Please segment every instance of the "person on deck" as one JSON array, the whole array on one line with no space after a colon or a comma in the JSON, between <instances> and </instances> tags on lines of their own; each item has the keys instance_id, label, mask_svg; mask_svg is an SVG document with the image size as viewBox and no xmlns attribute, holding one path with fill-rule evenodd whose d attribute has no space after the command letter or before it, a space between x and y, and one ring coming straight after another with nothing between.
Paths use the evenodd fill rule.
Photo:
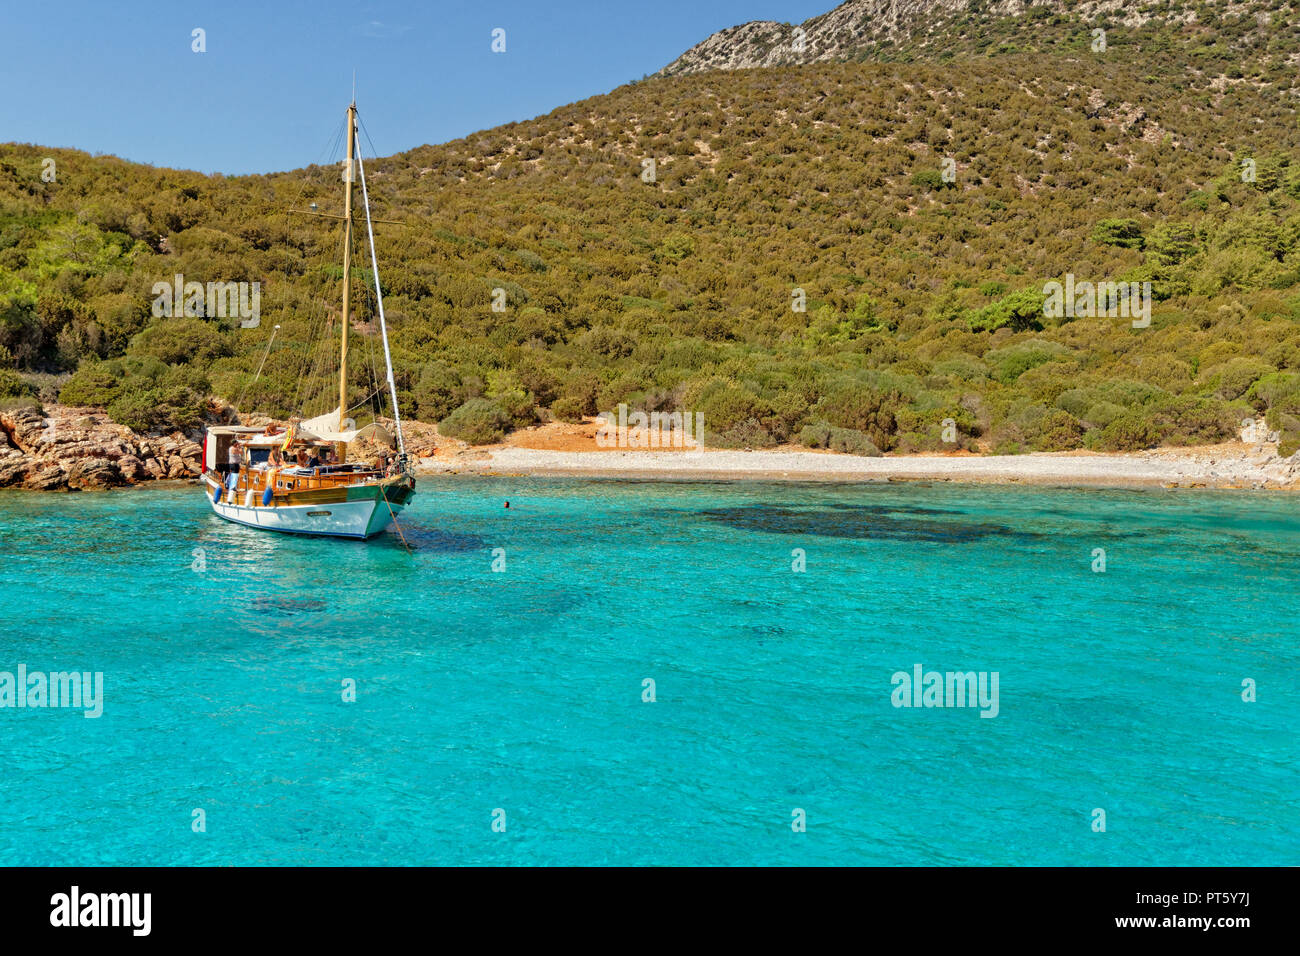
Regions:
<instances>
[{"instance_id":1,"label":"person on deck","mask_svg":"<svg viewBox=\"0 0 1300 956\"><path fill-rule=\"evenodd\" d=\"M229 447L228 454L228 460L226 484L228 488L233 490L236 485L239 471L242 461L242 450L237 442L232 441Z\"/></svg>"}]
</instances>

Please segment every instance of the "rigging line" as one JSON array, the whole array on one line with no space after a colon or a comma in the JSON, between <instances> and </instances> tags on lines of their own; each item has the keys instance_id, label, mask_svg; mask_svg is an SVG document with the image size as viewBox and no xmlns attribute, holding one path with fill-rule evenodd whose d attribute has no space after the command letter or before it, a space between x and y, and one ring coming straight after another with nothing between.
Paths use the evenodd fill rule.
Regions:
<instances>
[{"instance_id":1,"label":"rigging line","mask_svg":"<svg viewBox=\"0 0 1300 956\"><path fill-rule=\"evenodd\" d=\"M365 405L379 393L382 389L384 385L380 385L360 402L348 409L345 413L355 411Z\"/></svg>"},{"instance_id":2,"label":"rigging line","mask_svg":"<svg viewBox=\"0 0 1300 956\"><path fill-rule=\"evenodd\" d=\"M364 338L367 346L365 353L364 371L366 371L367 383L371 390L367 398L362 404L368 403L378 392L382 387L377 388L378 380L375 374L373 337L365 334ZM378 412L373 406L369 408L370 413L377 418L382 411L382 402Z\"/></svg>"},{"instance_id":3,"label":"rigging line","mask_svg":"<svg viewBox=\"0 0 1300 956\"><path fill-rule=\"evenodd\" d=\"M300 409L304 398L305 383L312 376L320 334L327 320L327 312L322 308L319 314L309 307L305 337L297 363L293 408Z\"/></svg>"},{"instance_id":4,"label":"rigging line","mask_svg":"<svg viewBox=\"0 0 1300 956\"><path fill-rule=\"evenodd\" d=\"M326 332L333 324L329 306L325 303L323 294L320 299L309 299L307 338L298 366L295 393L294 408L302 410L316 383L326 378L326 370L333 356L332 335L327 336ZM342 253L345 244L343 235L339 234L335 241L335 249ZM327 285L330 278L326 275Z\"/></svg>"},{"instance_id":5,"label":"rigging line","mask_svg":"<svg viewBox=\"0 0 1300 956\"><path fill-rule=\"evenodd\" d=\"M358 123L372 151L372 157L378 158L378 151L372 141L362 118L358 114Z\"/></svg>"},{"instance_id":6,"label":"rigging line","mask_svg":"<svg viewBox=\"0 0 1300 956\"><path fill-rule=\"evenodd\" d=\"M363 337L367 347L365 351L366 369L369 379L369 383L373 390L370 397L374 397L379 388L380 379L377 373L377 365L375 359L375 351L373 335L368 334ZM382 413L382 404L377 413L372 409L373 414ZM369 296L367 296L367 304L369 304Z\"/></svg>"},{"instance_id":7,"label":"rigging line","mask_svg":"<svg viewBox=\"0 0 1300 956\"><path fill-rule=\"evenodd\" d=\"M385 489L381 485L380 492L390 512L390 518L409 554L411 550L409 543L406 540L401 528L397 521L396 516L387 498Z\"/></svg>"},{"instance_id":8,"label":"rigging line","mask_svg":"<svg viewBox=\"0 0 1300 956\"><path fill-rule=\"evenodd\" d=\"M372 158L378 158L378 151L370 137L360 114L357 115L358 124L364 136L372 151ZM406 225L405 222L396 224ZM385 220L377 220L382 222Z\"/></svg>"},{"instance_id":9,"label":"rigging line","mask_svg":"<svg viewBox=\"0 0 1300 956\"><path fill-rule=\"evenodd\" d=\"M324 297L317 298L309 291L306 313L306 337L296 363L295 390L293 408L301 410L312 382L320 375L324 374L324 362L317 353L319 345L323 344L328 327L332 324L328 305L325 304ZM343 124L342 120L331 148L332 155L337 155L341 142ZM341 235L335 241L336 249L342 249L343 241ZM318 262L324 259L318 256Z\"/></svg>"},{"instance_id":10,"label":"rigging line","mask_svg":"<svg viewBox=\"0 0 1300 956\"><path fill-rule=\"evenodd\" d=\"M309 329L308 340L305 346L295 392L295 408L302 409L307 401L315 381L322 375L325 362L324 353L328 353L326 331L331 325L327 309L323 307L319 319L314 320Z\"/></svg>"},{"instance_id":11,"label":"rigging line","mask_svg":"<svg viewBox=\"0 0 1300 956\"><path fill-rule=\"evenodd\" d=\"M389 387L391 392L394 420L396 428L400 455L405 456L404 442L401 425L400 414L388 340L382 294L374 244L373 231L368 200L368 192L363 161L358 150L357 159L363 191L363 199L375 287L377 308L380 320Z\"/></svg>"},{"instance_id":12,"label":"rigging line","mask_svg":"<svg viewBox=\"0 0 1300 956\"><path fill-rule=\"evenodd\" d=\"M372 158L379 159L379 152L375 146L359 113L358 115L358 125L365 137L365 139L372 151ZM405 225L404 221L391 224ZM393 196L392 198L400 199L400 197ZM375 220L383 222L386 220Z\"/></svg>"},{"instance_id":13,"label":"rigging line","mask_svg":"<svg viewBox=\"0 0 1300 956\"><path fill-rule=\"evenodd\" d=\"M274 328L265 350L263 356L256 372L252 380L246 383L239 395L234 407L238 410L244 397L252 385L256 383L264 367L272 345L278 333L280 327L277 323Z\"/></svg>"},{"instance_id":14,"label":"rigging line","mask_svg":"<svg viewBox=\"0 0 1300 956\"><path fill-rule=\"evenodd\" d=\"M330 310L328 339L322 341L324 349L317 373L317 387L327 404L321 414L337 408L331 394L337 387L336 379L341 369L342 357L342 349L341 336L335 334L335 318L337 318L341 333L343 318L342 310L336 301L335 306L326 307ZM351 261L352 247L348 241L348 230L345 223L337 233L335 262ZM341 284L335 290L341 292ZM339 279L341 283L341 270Z\"/></svg>"},{"instance_id":15,"label":"rigging line","mask_svg":"<svg viewBox=\"0 0 1300 956\"><path fill-rule=\"evenodd\" d=\"M323 160L333 156L337 153L345 125L347 119L341 119L333 134L326 142L325 149L317 155ZM291 205L296 206L302 197L310 178L305 176L300 185L299 191ZM325 165L323 162L316 165Z\"/></svg>"}]
</instances>

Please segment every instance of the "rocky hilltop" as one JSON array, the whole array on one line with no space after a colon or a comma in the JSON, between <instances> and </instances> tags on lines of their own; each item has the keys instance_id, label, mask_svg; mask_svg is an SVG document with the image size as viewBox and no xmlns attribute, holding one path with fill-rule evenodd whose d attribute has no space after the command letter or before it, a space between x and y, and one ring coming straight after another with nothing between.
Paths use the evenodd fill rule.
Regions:
<instances>
[{"instance_id":1,"label":"rocky hilltop","mask_svg":"<svg viewBox=\"0 0 1300 956\"><path fill-rule=\"evenodd\" d=\"M769 21L753 21L721 30L690 49L658 72L665 76L725 70L872 59L895 60L961 52L984 54L1041 49L1057 44L1062 26L1079 33L1085 47L1093 38L1086 28L1101 27L1141 39L1139 32L1148 27L1151 41L1157 29L1192 37L1208 28L1201 18L1208 8L1188 0L1137 5L1128 0L1088 0L1084 3L1061 0L850 0L799 25ZM1244 42L1258 54L1277 10L1283 17L1293 14L1289 3L1243 0L1209 8L1210 13L1242 23L1224 40Z\"/></svg>"},{"instance_id":2,"label":"rocky hilltop","mask_svg":"<svg viewBox=\"0 0 1300 956\"><path fill-rule=\"evenodd\" d=\"M42 412L32 408L0 411L0 486L44 490L102 489L164 479L188 479L200 475L202 446L179 430L170 434L139 434L113 421L101 410L50 405Z\"/></svg>"}]
</instances>

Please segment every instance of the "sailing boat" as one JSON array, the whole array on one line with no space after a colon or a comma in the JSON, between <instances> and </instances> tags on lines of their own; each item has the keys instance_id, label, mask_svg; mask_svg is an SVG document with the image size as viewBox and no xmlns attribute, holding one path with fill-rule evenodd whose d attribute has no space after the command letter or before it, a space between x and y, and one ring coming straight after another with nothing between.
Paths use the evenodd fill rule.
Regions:
<instances>
[{"instance_id":1,"label":"sailing boat","mask_svg":"<svg viewBox=\"0 0 1300 956\"><path fill-rule=\"evenodd\" d=\"M414 495L415 479L405 448L385 321L363 163L357 152L357 111L353 101L347 113L348 155L344 178L344 250L338 410L303 421L292 419L284 430L234 426L209 426L204 439L202 483L212 510L222 518L247 526L289 533L365 539L383 532ZM354 171L359 172L389 392L392 401L396 438L376 422L359 429L347 416L348 344L350 317L350 252L354 229L353 200ZM366 439L387 450L370 461L348 461L348 446Z\"/></svg>"}]
</instances>

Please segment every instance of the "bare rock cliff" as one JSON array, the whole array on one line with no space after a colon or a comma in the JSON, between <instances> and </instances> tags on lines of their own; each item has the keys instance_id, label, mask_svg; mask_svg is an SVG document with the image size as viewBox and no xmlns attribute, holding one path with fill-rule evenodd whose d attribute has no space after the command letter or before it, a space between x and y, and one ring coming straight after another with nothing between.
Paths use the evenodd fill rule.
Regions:
<instances>
[{"instance_id":1,"label":"bare rock cliff","mask_svg":"<svg viewBox=\"0 0 1300 956\"><path fill-rule=\"evenodd\" d=\"M44 413L28 408L0 412L0 487L16 487L40 490L102 489L152 480L194 478L200 473L202 446L181 432L165 435L141 435L112 421L100 411L48 405Z\"/></svg>"}]
</instances>

